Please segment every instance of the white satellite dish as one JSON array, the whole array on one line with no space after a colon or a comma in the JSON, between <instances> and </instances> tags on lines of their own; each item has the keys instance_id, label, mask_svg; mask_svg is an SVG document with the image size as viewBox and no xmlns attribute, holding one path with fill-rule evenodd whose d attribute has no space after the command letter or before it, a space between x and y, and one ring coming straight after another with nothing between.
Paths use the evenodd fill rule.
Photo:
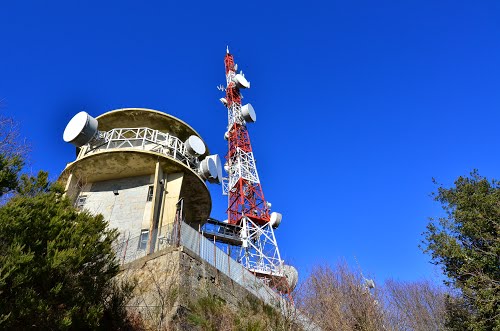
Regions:
<instances>
[{"instance_id":1,"label":"white satellite dish","mask_svg":"<svg viewBox=\"0 0 500 331\"><path fill-rule=\"evenodd\" d=\"M203 142L199 137L192 135L185 142L187 152L192 155L202 155L206 152L206 148L204 143Z\"/></svg>"},{"instance_id":2,"label":"white satellite dish","mask_svg":"<svg viewBox=\"0 0 500 331\"><path fill-rule=\"evenodd\" d=\"M282 214L276 212L272 212L270 216L270 224L274 229L278 228L281 223L282 219Z\"/></svg>"},{"instance_id":3,"label":"white satellite dish","mask_svg":"<svg viewBox=\"0 0 500 331\"><path fill-rule=\"evenodd\" d=\"M220 183L222 179L222 166L221 161L219 155L215 154L216 155L211 155L206 157L207 159L211 159L215 163L216 169L216 176L211 176L208 178L206 179L211 183Z\"/></svg>"},{"instance_id":4,"label":"white satellite dish","mask_svg":"<svg viewBox=\"0 0 500 331\"><path fill-rule=\"evenodd\" d=\"M89 143L96 134L98 130L98 121L87 113L83 111L81 111L72 118L67 125L65 129L63 134L63 138L65 142L70 143L76 146L76 147L80 147Z\"/></svg>"},{"instance_id":5,"label":"white satellite dish","mask_svg":"<svg viewBox=\"0 0 500 331\"><path fill-rule=\"evenodd\" d=\"M245 104L247 105L243 105L241 108L242 115L245 121L249 123L253 123L256 122L256 114L254 109L251 104Z\"/></svg>"},{"instance_id":6,"label":"white satellite dish","mask_svg":"<svg viewBox=\"0 0 500 331\"><path fill-rule=\"evenodd\" d=\"M294 290L298 282L298 272L296 268L290 265L283 265L283 273L286 278L290 292Z\"/></svg>"},{"instance_id":7,"label":"white satellite dish","mask_svg":"<svg viewBox=\"0 0 500 331\"><path fill-rule=\"evenodd\" d=\"M250 82L248 82L246 78L241 74L236 74L234 77L234 81L237 87L240 88L250 88Z\"/></svg>"},{"instance_id":8,"label":"white satellite dish","mask_svg":"<svg viewBox=\"0 0 500 331\"><path fill-rule=\"evenodd\" d=\"M229 139L229 133L227 130L224 135L224 139L227 140Z\"/></svg>"},{"instance_id":9,"label":"white satellite dish","mask_svg":"<svg viewBox=\"0 0 500 331\"><path fill-rule=\"evenodd\" d=\"M201 175L204 179L208 180L211 178L216 178L218 173L215 161L211 158L206 157L208 158L206 158L200 162L199 167L199 171Z\"/></svg>"}]
</instances>

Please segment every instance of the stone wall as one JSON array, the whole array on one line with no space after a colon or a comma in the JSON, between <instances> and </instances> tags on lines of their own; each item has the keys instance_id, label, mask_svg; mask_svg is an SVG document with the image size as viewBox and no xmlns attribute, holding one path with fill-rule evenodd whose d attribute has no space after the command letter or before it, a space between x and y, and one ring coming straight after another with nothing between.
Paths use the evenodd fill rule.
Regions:
<instances>
[{"instance_id":1,"label":"stone wall","mask_svg":"<svg viewBox=\"0 0 500 331\"><path fill-rule=\"evenodd\" d=\"M247 290L187 249L182 246L178 248L170 247L132 262L123 266L122 270L117 278L123 280L136 281L137 283L132 300L128 304L129 309L139 313L152 329L161 329L169 327L174 330L198 330L183 319L190 310L190 305L204 297L214 297L223 301L225 305L234 311L238 310L242 302L250 300L260 303L260 300Z\"/></svg>"}]
</instances>

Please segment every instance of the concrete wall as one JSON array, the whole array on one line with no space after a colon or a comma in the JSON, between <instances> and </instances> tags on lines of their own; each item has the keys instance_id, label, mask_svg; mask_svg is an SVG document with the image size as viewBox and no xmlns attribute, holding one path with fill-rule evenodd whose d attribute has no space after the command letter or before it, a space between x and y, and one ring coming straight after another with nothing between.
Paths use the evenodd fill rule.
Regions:
<instances>
[{"instance_id":1,"label":"concrete wall","mask_svg":"<svg viewBox=\"0 0 500 331\"><path fill-rule=\"evenodd\" d=\"M225 301L232 310L238 310L242 302L250 298L260 302L253 294L200 258L195 254L182 246L178 248L170 247L125 265L117 278L121 281L125 280L137 282L133 297L127 305L132 311L139 312L145 320L147 325L153 329L161 329L161 327L169 326L174 330L199 330L182 319L190 310L190 305L207 296L217 297Z\"/></svg>"},{"instance_id":2,"label":"concrete wall","mask_svg":"<svg viewBox=\"0 0 500 331\"><path fill-rule=\"evenodd\" d=\"M147 202L148 188L153 182L153 176L142 176L103 181L85 184L80 192L79 197L86 196L86 200L83 208L95 214L100 213L109 223L111 228L117 228L121 236L133 238L139 236L142 229L149 229L152 202ZM114 189L118 191L118 196L113 193Z\"/></svg>"}]
</instances>

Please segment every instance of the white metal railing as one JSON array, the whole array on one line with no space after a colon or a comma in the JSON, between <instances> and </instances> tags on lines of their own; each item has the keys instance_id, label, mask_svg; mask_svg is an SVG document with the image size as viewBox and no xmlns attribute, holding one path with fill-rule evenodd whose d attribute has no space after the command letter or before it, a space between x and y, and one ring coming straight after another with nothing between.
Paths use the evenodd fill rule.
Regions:
<instances>
[{"instance_id":1,"label":"white metal railing","mask_svg":"<svg viewBox=\"0 0 500 331\"><path fill-rule=\"evenodd\" d=\"M133 148L156 152L169 156L185 164L198 173L198 169L199 161L197 157L187 153L185 143L173 135L149 128L143 127L141 128L116 128L109 131L100 133L100 143L96 145L87 145L84 155L86 155L105 150L124 148Z\"/></svg>"}]
</instances>

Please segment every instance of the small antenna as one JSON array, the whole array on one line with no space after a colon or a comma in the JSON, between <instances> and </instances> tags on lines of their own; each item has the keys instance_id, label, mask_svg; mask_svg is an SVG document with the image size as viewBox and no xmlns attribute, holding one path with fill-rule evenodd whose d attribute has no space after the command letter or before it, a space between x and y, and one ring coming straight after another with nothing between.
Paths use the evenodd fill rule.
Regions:
<instances>
[{"instance_id":1,"label":"small antenna","mask_svg":"<svg viewBox=\"0 0 500 331\"><path fill-rule=\"evenodd\" d=\"M217 89L220 91L225 91L225 87L221 84L222 85L217 86Z\"/></svg>"},{"instance_id":2,"label":"small antenna","mask_svg":"<svg viewBox=\"0 0 500 331\"><path fill-rule=\"evenodd\" d=\"M226 51L228 55L229 53L229 48L227 44Z\"/></svg>"},{"instance_id":3,"label":"small antenna","mask_svg":"<svg viewBox=\"0 0 500 331\"><path fill-rule=\"evenodd\" d=\"M374 289L375 287L375 283L373 279L368 279L364 278L366 288L367 287L370 291L370 289Z\"/></svg>"}]
</instances>

